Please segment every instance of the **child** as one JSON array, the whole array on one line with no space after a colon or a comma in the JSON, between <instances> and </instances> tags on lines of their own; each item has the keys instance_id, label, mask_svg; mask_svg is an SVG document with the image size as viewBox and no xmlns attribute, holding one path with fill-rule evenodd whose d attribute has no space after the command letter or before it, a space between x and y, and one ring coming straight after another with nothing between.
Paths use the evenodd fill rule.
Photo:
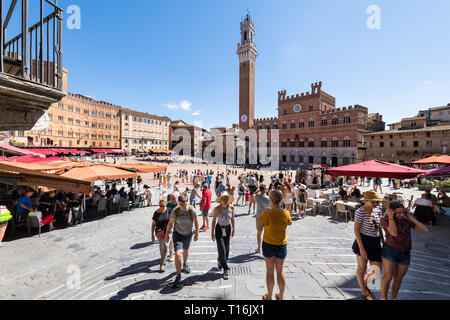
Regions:
<instances>
[{"instance_id":1,"label":"child","mask_svg":"<svg viewBox=\"0 0 450 320\"><path fill-rule=\"evenodd\" d=\"M249 191L250 190L246 189L245 194L245 202L246 204L244 205L248 206L249 205L250 195Z\"/></svg>"},{"instance_id":2,"label":"child","mask_svg":"<svg viewBox=\"0 0 450 320\"><path fill-rule=\"evenodd\" d=\"M36 216L38 219L40 224L43 225L47 223L51 224L50 225L50 230L52 231L55 229L53 225L53 215L49 215L43 218L42 219L42 214L39 210L38 212L38 207L34 205L33 207L32 205L32 209L28 215L28 217L31 217Z\"/></svg>"}]
</instances>

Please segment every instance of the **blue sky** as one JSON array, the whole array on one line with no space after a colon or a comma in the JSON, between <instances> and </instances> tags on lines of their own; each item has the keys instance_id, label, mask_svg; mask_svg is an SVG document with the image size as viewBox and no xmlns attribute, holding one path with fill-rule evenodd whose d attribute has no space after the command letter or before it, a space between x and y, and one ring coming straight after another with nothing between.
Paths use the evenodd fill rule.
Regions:
<instances>
[{"instance_id":1,"label":"blue sky","mask_svg":"<svg viewBox=\"0 0 450 320\"><path fill-rule=\"evenodd\" d=\"M396 122L402 117L415 115L420 109L450 104L450 0L419 1L411 0L318 0L314 1L236 0L175 0L169 1L141 0L119 1L59 0L60 5L66 10L70 4L81 7L81 30L64 29L64 66L69 69L69 91L86 95L126 107L190 122L201 121L204 127L229 126L238 122L238 78L239 66L236 51L240 36L239 22L249 9L256 26L256 41L259 52L256 68L256 118L277 116L277 90L286 89L289 95L309 91L311 82L322 81L324 90L336 97L338 107L360 104L369 108L369 112L382 114L388 123ZM381 8L381 30L369 30L365 24L369 16L366 11L371 4Z\"/></svg>"}]
</instances>

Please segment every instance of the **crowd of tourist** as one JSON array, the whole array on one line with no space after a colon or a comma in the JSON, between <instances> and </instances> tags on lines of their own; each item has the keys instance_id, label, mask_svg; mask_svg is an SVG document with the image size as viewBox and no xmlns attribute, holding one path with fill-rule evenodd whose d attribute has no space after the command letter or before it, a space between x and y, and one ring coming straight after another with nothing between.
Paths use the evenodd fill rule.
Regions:
<instances>
[{"instance_id":1,"label":"crowd of tourist","mask_svg":"<svg viewBox=\"0 0 450 320\"><path fill-rule=\"evenodd\" d=\"M234 168L224 172L179 170L173 177L169 172L153 173L161 189L171 188L171 194L160 193L158 207L152 216L151 239L159 244L160 254L160 273L165 272L167 262L175 262L176 276L173 286L177 288L181 286L182 273L190 274L189 251L192 240L198 241L200 232L211 232L211 240L216 243L218 256L217 261L218 269L223 271L223 279L227 280L230 276L229 258L231 238L236 236L235 207L248 206L248 215L252 214L256 221L256 253L265 256L267 293L263 296L263 300L283 300L286 282L283 268L288 252L287 228L295 221L306 218L311 188L318 184L338 189L337 194L344 200L353 199L361 204L354 214L354 227L355 241L352 248L357 258L358 265L356 275L363 299L375 300L367 284L376 269L384 271L381 281L382 300L387 300L390 287L390 299L396 299L403 279L410 263L411 241L411 230L430 232L423 222L435 224L435 214L440 212L443 207L450 207L450 199L443 191L436 196L427 190L414 204L414 214L399 202L393 201L384 215L379 205L384 199L378 195L382 193L382 179L376 178L326 177L321 170L289 172L280 171L268 178L259 171L239 173ZM116 205L125 199L133 203L139 198L145 202L144 207L152 207L155 199L152 189L138 176L135 185L133 179L128 179L125 184L121 181L112 181L106 184L105 188L97 187L89 199L82 195L52 191L45 193L14 187L8 196L21 219L27 221L27 217L36 217L40 223L48 223L53 230L57 226L70 226L82 221L81 207L84 201L89 200L91 205L97 205L102 199ZM358 187L366 183L370 186L373 181L373 191L362 193ZM275 274L279 290L274 296ZM238 179L237 185L231 185L232 175ZM366 275L368 262L373 270ZM199 219L200 215L203 221L201 227ZM352 186L348 190L346 184ZM217 199L214 205L213 197Z\"/></svg>"},{"instance_id":2,"label":"crowd of tourist","mask_svg":"<svg viewBox=\"0 0 450 320\"><path fill-rule=\"evenodd\" d=\"M287 253L288 240L286 231L288 226L292 225L296 212L300 219L305 217L308 206L309 188L302 173L293 174L284 171L270 177L268 182L263 175L257 172L245 172L239 175L237 170L229 170L225 173L209 171L205 172L197 171L189 172L181 170L173 177L193 186L182 190L176 180L173 194L169 195L169 200L179 205L168 209L165 205L166 199L161 200L160 207L155 213L153 219L152 238L157 237L161 247L161 273L165 270L165 264L175 253L175 262L177 273L173 286L178 288L181 284L181 274L190 272L188 261L191 240L197 241L199 232L211 232L211 239L216 242L218 255L218 269L223 271L223 279L229 279L229 266L227 262L229 258L230 241L236 234L234 207L249 206L248 215L253 213L256 220L257 239L255 252L263 254L266 265L266 281L268 292L263 296L263 300L270 300L274 297L279 300L283 300L286 281L283 268ZM410 263L411 241L411 229L426 233L430 231L402 203L395 201L390 203L389 209L383 214L379 204L385 200L377 194L382 192L382 179L368 179L339 177L330 181L330 186L338 187L338 194L343 200L352 199L362 203L355 213L355 240L353 250L357 258L358 266L356 276L360 285L363 300L375 300L367 284L376 269L384 271L381 280L382 299L387 300L390 289L390 299L396 299L403 279ZM416 207L427 205L437 211L440 206L448 206L450 198L442 192L437 197L427 192L416 203ZM361 180L368 181L369 187L373 180L373 191L362 193L358 187ZM173 242L174 251L166 258L168 242ZM231 186L229 178L234 175L238 178L238 186ZM279 291L274 295L275 273ZM197 209L203 220L202 228L197 218ZM217 204L213 205L211 200L213 192L217 199ZM372 271L366 275L368 262L371 266ZM345 182L351 185L351 190L346 189ZM214 217L210 225L209 221L210 216Z\"/></svg>"}]
</instances>

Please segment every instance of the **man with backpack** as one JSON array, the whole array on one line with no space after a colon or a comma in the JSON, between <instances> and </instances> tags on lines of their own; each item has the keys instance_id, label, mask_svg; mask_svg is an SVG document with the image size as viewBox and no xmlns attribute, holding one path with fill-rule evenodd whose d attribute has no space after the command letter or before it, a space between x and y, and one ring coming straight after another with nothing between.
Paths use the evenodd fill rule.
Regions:
<instances>
[{"instance_id":1,"label":"man with backpack","mask_svg":"<svg viewBox=\"0 0 450 320\"><path fill-rule=\"evenodd\" d=\"M173 284L174 289L180 287L181 283L181 272L188 274L190 273L190 269L187 263L190 245L194 234L193 227L195 223L195 232L194 241L197 242L199 238L199 225L196 211L192 206L188 206L189 202L189 198L187 194L183 193L178 197L179 206L172 211L169 223L167 227L165 243L169 243L169 235L173 227L174 228L173 237L173 241L175 252L175 264L177 276ZM183 259L183 269L181 264Z\"/></svg>"}]
</instances>

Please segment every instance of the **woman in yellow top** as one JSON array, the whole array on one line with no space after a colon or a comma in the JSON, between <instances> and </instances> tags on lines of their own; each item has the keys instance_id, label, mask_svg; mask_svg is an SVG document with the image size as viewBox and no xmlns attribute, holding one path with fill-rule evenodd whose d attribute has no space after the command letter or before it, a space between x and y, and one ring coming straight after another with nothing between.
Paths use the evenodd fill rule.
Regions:
<instances>
[{"instance_id":1,"label":"woman in yellow top","mask_svg":"<svg viewBox=\"0 0 450 320\"><path fill-rule=\"evenodd\" d=\"M284 300L284 295L286 279L283 268L284 262L287 256L287 243L288 243L286 230L288 225L292 225L292 219L289 211L281 209L281 203L283 200L283 193L277 190L275 190L270 193L271 208L261 213L259 220L257 220L257 226L259 231L264 230L263 242L262 249L266 264L266 280L268 292L263 298L263 300L272 300L274 286L275 284L274 275L274 271L276 268L277 276L277 281L280 293L275 295L277 300Z\"/></svg>"}]
</instances>

